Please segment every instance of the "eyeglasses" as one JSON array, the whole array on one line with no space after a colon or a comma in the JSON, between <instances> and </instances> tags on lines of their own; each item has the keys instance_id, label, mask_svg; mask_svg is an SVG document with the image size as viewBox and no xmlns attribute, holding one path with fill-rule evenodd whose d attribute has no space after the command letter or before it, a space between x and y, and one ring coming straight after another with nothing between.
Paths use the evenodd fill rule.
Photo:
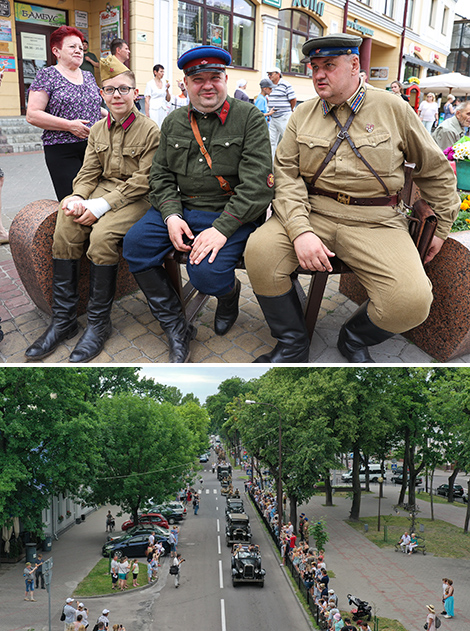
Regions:
<instances>
[{"instance_id":1,"label":"eyeglasses","mask_svg":"<svg viewBox=\"0 0 470 631\"><path fill-rule=\"evenodd\" d=\"M136 89L134 88L126 85L122 85L118 87L107 86L102 88L103 93L108 96L114 96L115 91L118 91L120 95L125 95L129 94L130 91Z\"/></svg>"}]
</instances>

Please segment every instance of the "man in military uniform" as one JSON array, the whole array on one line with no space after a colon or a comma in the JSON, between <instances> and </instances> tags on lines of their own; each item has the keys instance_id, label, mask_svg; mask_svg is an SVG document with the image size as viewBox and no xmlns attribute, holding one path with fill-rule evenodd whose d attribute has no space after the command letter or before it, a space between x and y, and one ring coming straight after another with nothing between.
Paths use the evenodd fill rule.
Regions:
<instances>
[{"instance_id":1,"label":"man in military uniform","mask_svg":"<svg viewBox=\"0 0 470 631\"><path fill-rule=\"evenodd\" d=\"M110 314L116 286L119 256L118 246L129 228L144 215L148 207L148 180L151 162L159 141L159 129L155 123L137 111L133 102L137 94L134 74L113 56L100 60L102 86L101 93L109 109L108 115L91 128L83 165L73 183L73 194L62 201L58 214L53 243L53 317L50 326L26 351L26 357L31 360L41 359L51 354L60 343L75 336L78 332L77 315L79 267L81 256L85 251L90 262L90 295L87 307L88 319L87 328L70 356L70 362L86 362L99 354L112 331Z\"/></svg>"},{"instance_id":2,"label":"man in military uniform","mask_svg":"<svg viewBox=\"0 0 470 631\"><path fill-rule=\"evenodd\" d=\"M275 159L276 190L273 204L274 216L250 237L244 254L249 277L272 333L279 342L272 352L257 358L257 362L308 362L309 341L301 307L290 277L298 265L313 271L332 271L330 258L336 255L351 267L370 297L341 328L338 343L339 351L351 362L371 362L368 347L417 326L427 318L432 300L431 285L408 231L408 219L400 212L404 206L397 195L404 185L404 161L415 162L414 180L438 217L438 227L425 261L431 260L439 251L450 230L459 207L455 178L447 161L407 103L384 91L362 83L359 77L359 48L362 38L343 34L310 39L302 47L312 66L314 88L319 96L302 104L292 114ZM337 139L336 153L330 154Z\"/></svg>"},{"instance_id":3,"label":"man in military uniform","mask_svg":"<svg viewBox=\"0 0 470 631\"><path fill-rule=\"evenodd\" d=\"M178 67L183 70L190 104L173 112L164 120L161 130L161 142L153 161L150 178L152 208L129 232L124 241L124 255L140 287L146 295L151 312L160 323L168 338L170 349L170 363L181 363L189 359L189 344L195 333L195 328L185 320L179 298L162 266L165 255L173 249L188 253L188 274L193 285L202 292L215 296L219 299L214 322L215 334L225 335L237 319L240 284L233 271L245 248L246 240L263 218L272 198L273 180L268 128L260 111L249 103L228 97L225 67L232 61L229 53L219 47L203 46L186 51L178 61Z\"/></svg>"}]
</instances>

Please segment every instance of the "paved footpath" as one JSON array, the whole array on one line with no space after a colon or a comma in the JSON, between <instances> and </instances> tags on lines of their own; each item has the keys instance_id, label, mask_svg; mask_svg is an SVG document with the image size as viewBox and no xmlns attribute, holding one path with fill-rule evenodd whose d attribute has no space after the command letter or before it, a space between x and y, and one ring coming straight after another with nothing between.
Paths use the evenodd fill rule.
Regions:
<instances>
[{"instance_id":1,"label":"paved footpath","mask_svg":"<svg viewBox=\"0 0 470 631\"><path fill-rule=\"evenodd\" d=\"M226 337L215 336L212 324L217 301L213 297L198 315L195 322L198 328L197 337L191 345L191 363L250 363L258 356L270 350L275 344L252 290L246 272L237 272L242 284L239 319ZM168 362L168 347L165 335L150 313L142 292L115 302L112 314L113 332L102 353L94 359L94 363L127 363ZM34 305L26 293L13 263L9 245L0 246L0 316L6 337L0 347L0 362L25 363L24 351L46 328L49 318ZM45 166L43 152L28 154L1 155L0 162L6 176L2 194L5 225L9 227L17 212L33 200L56 198ZM356 309L356 305L339 292L339 276L330 276L310 349L309 363L333 364L345 362L336 347L337 335L342 322ZM405 364L420 364L432 362L432 358L399 334L370 351L375 362ZM69 355L79 336L62 345L44 361L48 363L68 363ZM470 354L455 360L457 364L470 362ZM309 281L308 277L300 277L305 288ZM85 326L86 316L81 316L80 323Z\"/></svg>"},{"instance_id":2,"label":"paved footpath","mask_svg":"<svg viewBox=\"0 0 470 631\"><path fill-rule=\"evenodd\" d=\"M326 545L325 555L327 565L337 576L330 582L338 596L341 610L349 610L347 598L348 592L369 602L378 615L399 620L408 631L421 631L426 618L426 604L434 604L436 611L441 612L442 576L454 580L456 607L455 619L449 620L442 618L442 631L468 631L470 627L470 559L451 559L419 554L410 556L397 552L392 548L380 549L345 522L349 514L351 500L344 498L334 498L334 507L324 507L324 496L316 496L306 505L302 506L298 513L303 511L311 519L325 517L330 540ZM434 504L434 516L463 528L465 508L443 504ZM361 496L361 517L376 516L378 511L378 485L371 484L371 490L376 493ZM385 485L381 508L381 515L393 514L393 504L397 503L399 488L392 485ZM430 504L417 496L417 503L421 511L417 518L430 518Z\"/></svg>"}]
</instances>

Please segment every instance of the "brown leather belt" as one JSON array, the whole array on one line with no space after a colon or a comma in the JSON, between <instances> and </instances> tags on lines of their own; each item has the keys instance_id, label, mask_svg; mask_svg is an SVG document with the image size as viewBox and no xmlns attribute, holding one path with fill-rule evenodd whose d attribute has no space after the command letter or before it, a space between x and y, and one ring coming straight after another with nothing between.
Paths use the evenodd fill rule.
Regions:
<instances>
[{"instance_id":1,"label":"brown leather belt","mask_svg":"<svg viewBox=\"0 0 470 631\"><path fill-rule=\"evenodd\" d=\"M357 198L340 192L336 193L325 191L312 185L307 182L307 187L310 194L315 195L327 196L343 204L348 205L377 206L391 206L396 205L399 201L399 196L396 194L391 196L371 198Z\"/></svg>"}]
</instances>

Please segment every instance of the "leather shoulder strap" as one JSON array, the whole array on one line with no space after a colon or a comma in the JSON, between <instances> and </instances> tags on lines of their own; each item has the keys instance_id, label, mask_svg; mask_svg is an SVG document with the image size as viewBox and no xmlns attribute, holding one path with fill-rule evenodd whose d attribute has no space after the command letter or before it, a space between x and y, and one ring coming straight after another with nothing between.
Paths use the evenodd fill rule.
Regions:
<instances>
[{"instance_id":1,"label":"leather shoulder strap","mask_svg":"<svg viewBox=\"0 0 470 631\"><path fill-rule=\"evenodd\" d=\"M201 152L205 159L210 169L212 170L212 160L207 150L204 145L197 123L196 119L193 112L191 110L190 115L190 122L193 133L198 144ZM221 176L215 176L219 182L219 184L224 192L230 195L234 195L234 191L231 188L229 182Z\"/></svg>"},{"instance_id":2,"label":"leather shoulder strap","mask_svg":"<svg viewBox=\"0 0 470 631\"><path fill-rule=\"evenodd\" d=\"M338 133L337 138L331 149L314 175L310 184L313 185L324 170L335 154L338 148L346 136L345 136L355 116L355 112L352 111L344 127L341 127L340 123L336 120L337 123L340 128L340 132Z\"/></svg>"},{"instance_id":3,"label":"leather shoulder strap","mask_svg":"<svg viewBox=\"0 0 470 631\"><path fill-rule=\"evenodd\" d=\"M355 145L353 141L347 132L346 128L341 128L341 125L338 119L332 109L330 112L333 118L342 131L339 133L344 133L344 136L348 142L356 156L362 161L369 170L376 178L385 190L387 196L391 195L390 194L389 190L382 178L378 174L375 170L367 161L361 154Z\"/></svg>"}]
</instances>

